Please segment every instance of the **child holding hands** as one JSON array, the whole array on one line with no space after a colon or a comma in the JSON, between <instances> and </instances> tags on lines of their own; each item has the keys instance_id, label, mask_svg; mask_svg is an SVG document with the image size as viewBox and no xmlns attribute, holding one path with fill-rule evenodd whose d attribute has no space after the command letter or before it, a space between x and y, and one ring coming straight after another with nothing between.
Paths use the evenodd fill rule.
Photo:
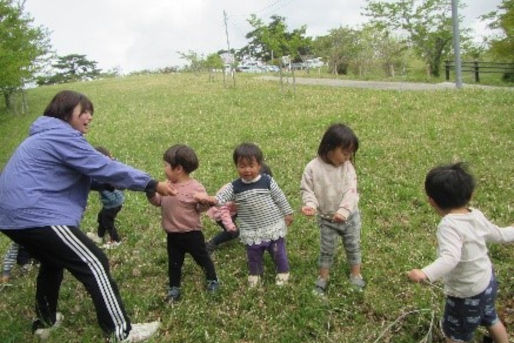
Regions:
<instances>
[{"instance_id":1,"label":"child holding hands","mask_svg":"<svg viewBox=\"0 0 514 343\"><path fill-rule=\"evenodd\" d=\"M500 228L488 221L479 210L468 207L475 185L474 177L466 170L463 162L434 168L427 175L425 181L425 190L430 204L442 218L437 230L438 250L439 257L432 263L421 270L413 269L408 274L409 279L414 282L428 281L432 282L442 278L445 286L446 301L445 310L441 324L447 343L471 341L475 330L480 325L486 326L494 341L498 343L509 343L507 333L495 310L495 300L497 292L497 284L492 264L488 255L487 242L507 242L514 241L514 227Z\"/></svg>"},{"instance_id":2,"label":"child holding hands","mask_svg":"<svg viewBox=\"0 0 514 343\"><path fill-rule=\"evenodd\" d=\"M234 202L228 202L223 205L211 207L206 213L209 217L217 223L223 230L206 243L208 252L211 254L220 244L225 243L239 237L239 230L235 224L235 220L237 216L237 208ZM273 176L270 167L262 161L260 170L261 174L266 174L272 177ZM218 192L219 194L228 184L222 187Z\"/></svg>"},{"instance_id":3,"label":"child holding hands","mask_svg":"<svg viewBox=\"0 0 514 343\"><path fill-rule=\"evenodd\" d=\"M173 145L163 155L165 174L178 193L174 196L162 196L156 193L153 197L148 198L151 204L161 207L162 219L162 226L167 234L167 241L169 284L169 288L167 296L167 301L178 301L181 296L181 275L185 254L189 253L198 265L202 267L205 273L208 292L212 293L217 291L219 287L214 265L207 251L202 228L200 213L208 209L192 197L196 193L205 193L205 187L190 176L190 173L197 169L199 164L197 157L193 149L185 145Z\"/></svg>"},{"instance_id":4,"label":"child holding hands","mask_svg":"<svg viewBox=\"0 0 514 343\"><path fill-rule=\"evenodd\" d=\"M318 223L320 227L320 254L318 262L319 268L319 276L315 284L314 293L324 295L327 289L329 277L329 270L333 262L337 236L342 238L348 261L350 265L350 282L361 290L366 285L360 273L361 267L360 233L361 229L361 219L358 207L359 195L357 191L357 176L352 162L359 147L358 139L352 130L344 124L334 124L327 129L323 136L318 149L318 157L309 162L305 168L301 181L302 213L307 216L318 215Z\"/></svg>"},{"instance_id":5,"label":"child holding hands","mask_svg":"<svg viewBox=\"0 0 514 343\"><path fill-rule=\"evenodd\" d=\"M277 285L286 284L289 278L289 265L287 256L285 239L287 228L293 221L292 210L284 194L272 177L266 174L261 174L261 167L263 159L262 151L257 145L250 143L243 143L236 148L233 154L233 159L240 177L233 181L214 197L199 193L195 196L199 201L215 205L222 205L231 201L236 203L238 214L237 219L240 232L240 239L246 246L249 271L248 282L250 287L258 286L263 271L263 255L266 250L270 253L275 263L277 274L275 280Z\"/></svg>"}]
</instances>

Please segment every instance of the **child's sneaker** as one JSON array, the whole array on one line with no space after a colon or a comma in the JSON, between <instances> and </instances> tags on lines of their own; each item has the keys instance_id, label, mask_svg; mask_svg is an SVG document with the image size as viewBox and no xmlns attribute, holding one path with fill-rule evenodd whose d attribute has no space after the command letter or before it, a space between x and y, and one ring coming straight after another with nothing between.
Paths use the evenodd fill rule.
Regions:
<instances>
[{"instance_id":1,"label":"child's sneaker","mask_svg":"<svg viewBox=\"0 0 514 343\"><path fill-rule=\"evenodd\" d=\"M313 294L323 297L326 295L326 291L328 283L327 280L320 278L318 278L315 284L315 286L313 290Z\"/></svg>"},{"instance_id":2,"label":"child's sneaker","mask_svg":"<svg viewBox=\"0 0 514 343\"><path fill-rule=\"evenodd\" d=\"M98 236L97 233L93 232L87 232L86 234L88 238L89 238L94 242L97 244L102 244L103 242L103 238Z\"/></svg>"},{"instance_id":3,"label":"child's sneaker","mask_svg":"<svg viewBox=\"0 0 514 343\"><path fill-rule=\"evenodd\" d=\"M174 287L169 288L166 299L169 302L176 302L180 300L181 295L180 288L178 287L172 286Z\"/></svg>"},{"instance_id":4,"label":"child's sneaker","mask_svg":"<svg viewBox=\"0 0 514 343\"><path fill-rule=\"evenodd\" d=\"M152 336L156 333L160 326L160 321L155 321L155 322L131 324L132 328L127 337L120 342L124 342L123 343L127 342L131 343L144 341Z\"/></svg>"},{"instance_id":5,"label":"child's sneaker","mask_svg":"<svg viewBox=\"0 0 514 343\"><path fill-rule=\"evenodd\" d=\"M360 274L358 275L350 275L350 283L358 288L362 290L365 287L366 283L363 279L361 275Z\"/></svg>"},{"instance_id":6,"label":"child's sneaker","mask_svg":"<svg viewBox=\"0 0 514 343\"><path fill-rule=\"evenodd\" d=\"M288 273L278 273L276 276L275 280L275 284L278 286L282 286L286 284L288 284L287 283L289 279L290 274Z\"/></svg>"},{"instance_id":7,"label":"child's sneaker","mask_svg":"<svg viewBox=\"0 0 514 343\"><path fill-rule=\"evenodd\" d=\"M27 274L25 273L29 273L32 270L33 266L32 262L28 262L28 263L22 265L21 268L22 273Z\"/></svg>"},{"instance_id":8,"label":"child's sneaker","mask_svg":"<svg viewBox=\"0 0 514 343\"><path fill-rule=\"evenodd\" d=\"M207 292L211 293L215 293L217 292L219 288L219 284L218 280L207 280Z\"/></svg>"},{"instance_id":9,"label":"child's sneaker","mask_svg":"<svg viewBox=\"0 0 514 343\"><path fill-rule=\"evenodd\" d=\"M102 245L101 247L108 250L111 249L118 247L121 243L120 241L111 241Z\"/></svg>"},{"instance_id":10,"label":"child's sneaker","mask_svg":"<svg viewBox=\"0 0 514 343\"><path fill-rule=\"evenodd\" d=\"M260 276L258 275L249 275L248 278L248 284L249 288L254 288L259 285L260 280Z\"/></svg>"},{"instance_id":11,"label":"child's sneaker","mask_svg":"<svg viewBox=\"0 0 514 343\"><path fill-rule=\"evenodd\" d=\"M44 340L48 339L52 330L59 327L64 319L64 317L61 312L57 312L56 315L56 319L55 323L51 326L46 328L39 328L42 324L40 320L36 320L33 324L34 335L38 337L40 340Z\"/></svg>"}]
</instances>

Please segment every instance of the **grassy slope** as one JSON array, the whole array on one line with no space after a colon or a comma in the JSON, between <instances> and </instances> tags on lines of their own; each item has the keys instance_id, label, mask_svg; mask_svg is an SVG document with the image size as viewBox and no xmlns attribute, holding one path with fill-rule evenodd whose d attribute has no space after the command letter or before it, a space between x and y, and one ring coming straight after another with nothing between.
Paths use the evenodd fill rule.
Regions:
<instances>
[{"instance_id":1,"label":"grassy slope","mask_svg":"<svg viewBox=\"0 0 514 343\"><path fill-rule=\"evenodd\" d=\"M173 306L163 303L167 279L165 236L160 230L159 211L149 206L141 193L127 192L126 204L119 216L120 233L126 242L117 250L108 252L114 277L120 287L127 309L134 322L162 319L162 333L151 342L258 342L372 342L384 333L380 341L419 342L429 329L432 315L441 316L443 296L439 288L408 284L404 274L410 268L423 266L435 259L435 227L439 219L426 203L422 185L427 170L436 164L459 160L469 161L479 185L472 203L499 225L513 223L513 164L512 160L514 124L512 92L472 90L427 92L406 92L297 86L296 96L280 92L277 84L240 77L236 88L223 88L220 81L208 84L206 75L153 75L70 84L65 87L86 93L95 104L93 128L88 136L89 142L107 146L119 160L147 171L155 177L163 178L161 155L173 143L187 143L197 151L201 167L193 174L212 193L236 176L231 160L232 148L242 141L254 141L261 146L277 180L296 210L300 208L299 181L305 164L315 155L321 134L329 124L339 121L348 123L362 140L357 159L363 221L362 242L364 263L363 274L369 285L363 294L351 290L347 281L347 266L341 249L333 269L329 296L325 301L312 297L311 290L315 278L318 247L318 230L315 222L297 214L288 236L288 248L293 278L290 286L278 288L273 285L273 265L267 257L263 288L249 291L245 286L247 273L243 245L233 241L215 253L214 261L223 286L218 298L210 299L203 290L203 275L191 259L187 259L183 272L183 301ZM97 325L92 303L80 284L67 273L61 291L59 308L66 318L65 325L50 338L48 342L99 342L103 336ZM31 342L29 324L32 317L35 271L23 277L16 268L13 286L0 291L0 342ZM4 165L14 149L25 136L29 125L60 87L37 88L29 92L30 115L23 118L0 115L0 168ZM510 246L491 246L491 253L501 285L500 304L505 312L513 309L514 281L514 254ZM92 193L82 226L84 230L94 230L99 203L97 195ZM205 233L208 238L218 231L206 218ZM423 310L406 316L387 332L386 327L408 311ZM3 234L0 238L0 251L5 251L7 240ZM511 322L510 333L514 335L512 312L506 319Z\"/></svg>"}]
</instances>

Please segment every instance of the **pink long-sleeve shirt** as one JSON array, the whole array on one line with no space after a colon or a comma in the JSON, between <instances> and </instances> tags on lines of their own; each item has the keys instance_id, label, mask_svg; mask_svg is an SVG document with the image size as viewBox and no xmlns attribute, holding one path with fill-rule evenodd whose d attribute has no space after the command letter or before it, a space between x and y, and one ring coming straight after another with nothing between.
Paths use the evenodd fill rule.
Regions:
<instances>
[{"instance_id":1,"label":"pink long-sleeve shirt","mask_svg":"<svg viewBox=\"0 0 514 343\"><path fill-rule=\"evenodd\" d=\"M157 193L150 201L153 205L161 207L162 220L161 221L162 227L166 232L175 233L195 231L202 230L201 216L201 212L207 210L208 206L199 204L192 196L196 193L205 193L206 191L204 186L193 178L186 182L173 184L177 191L177 195L173 196L161 196Z\"/></svg>"}]
</instances>

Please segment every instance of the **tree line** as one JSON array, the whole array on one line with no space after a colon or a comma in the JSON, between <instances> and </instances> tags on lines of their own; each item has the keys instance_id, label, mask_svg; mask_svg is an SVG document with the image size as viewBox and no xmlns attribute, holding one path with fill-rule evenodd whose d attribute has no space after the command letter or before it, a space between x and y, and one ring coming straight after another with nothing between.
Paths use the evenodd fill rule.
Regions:
<instances>
[{"instance_id":1,"label":"tree line","mask_svg":"<svg viewBox=\"0 0 514 343\"><path fill-rule=\"evenodd\" d=\"M293 30L288 29L285 17L272 15L268 24L254 14L247 19L252 29L245 35L249 43L240 49L228 51L222 50L204 57L193 51L178 53L189 63L188 68L193 71L205 68L222 68L224 63L219 55L232 54L239 60L247 55L271 64L280 65L284 56L293 62L302 62L305 58L315 56L322 57L327 64L328 72L335 74L345 74L352 72L361 76L371 70L380 70L390 77L406 68L409 60L415 58L425 64L428 76L439 76L442 60L452 58L452 28L450 3L446 0L399 0L392 2L381 0L368 0L363 13L370 20L360 28L344 26L331 29L325 36L307 37L305 25ZM58 56L52 53L48 30L41 26L34 26L33 19L24 11L24 0L0 0L0 89L7 109L12 106L11 97L30 83L42 85L94 79L106 75L117 75L116 70L105 73L97 67L97 62L89 60L85 55L77 54ZM514 62L514 0L503 0L497 10L480 17L497 33L482 44L473 43L470 30L461 30L461 42L464 57L475 59L486 57L497 61Z\"/></svg>"}]
</instances>

